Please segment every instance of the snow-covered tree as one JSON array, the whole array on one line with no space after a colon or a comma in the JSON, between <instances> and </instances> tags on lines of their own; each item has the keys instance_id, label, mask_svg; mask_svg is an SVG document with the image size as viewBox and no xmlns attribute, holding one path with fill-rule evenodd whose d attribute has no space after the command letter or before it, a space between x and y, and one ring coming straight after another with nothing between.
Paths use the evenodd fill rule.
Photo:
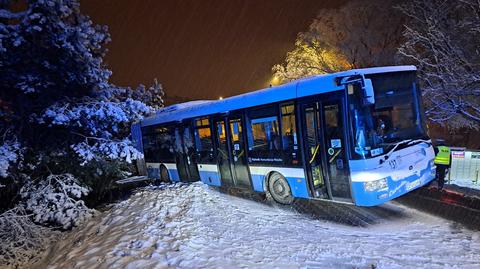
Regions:
<instances>
[{"instance_id":1,"label":"snow-covered tree","mask_svg":"<svg viewBox=\"0 0 480 269\"><path fill-rule=\"evenodd\" d=\"M85 97L82 102L78 102L74 104L68 103L59 103L47 108L38 120L52 127L59 127L63 130L67 130L71 136L70 148L81 158L83 164L93 160L106 159L115 160L119 159L124 160L129 163L133 160L141 158L142 154L136 149L128 138L129 134L129 127L131 123L140 119L145 115L151 113L152 109L141 101L137 101L129 98L121 102L117 102L98 100L89 97Z\"/></svg>"},{"instance_id":2,"label":"snow-covered tree","mask_svg":"<svg viewBox=\"0 0 480 269\"><path fill-rule=\"evenodd\" d=\"M44 155L65 146L65 142L60 140L55 143L55 139L62 139L54 130L38 125L31 118L42 113L47 108L60 102L70 102L86 96L90 96L96 91L109 87L108 79L111 73L103 64L103 57L106 51L104 46L110 39L107 28L93 24L88 17L81 14L78 0L28 0L24 10L15 13L9 1L2 1L0 12L0 81L0 129L2 133L9 129L10 140L16 137L17 146L27 149L25 156L35 159L40 155Z\"/></svg>"},{"instance_id":3,"label":"snow-covered tree","mask_svg":"<svg viewBox=\"0 0 480 269\"><path fill-rule=\"evenodd\" d=\"M8 177L11 166L16 163L21 157L21 152L20 144L16 141L5 141L5 139L1 145L0 143L0 178L4 178ZM0 180L0 187L2 187L2 183Z\"/></svg>"},{"instance_id":4,"label":"snow-covered tree","mask_svg":"<svg viewBox=\"0 0 480 269\"><path fill-rule=\"evenodd\" d=\"M79 97L91 94L93 90L108 87L108 79L111 73L103 64L103 57L106 51L104 45L111 39L105 26L94 25L88 17L81 14L78 0L28 0L27 9L18 13L14 13L7 9L0 10L0 18L9 19L6 23L0 23L0 60L1 64L0 73L0 99L3 105L12 111L12 123L17 123L21 129L31 113L38 112L44 108L63 99Z\"/></svg>"},{"instance_id":5,"label":"snow-covered tree","mask_svg":"<svg viewBox=\"0 0 480 269\"><path fill-rule=\"evenodd\" d=\"M124 160L128 162L140 156L128 139L130 124L148 114L154 109L163 106L163 89L156 79L153 86L148 88L141 86L135 90L115 86L108 82L111 71L102 63L106 51L105 44L111 40L106 27L93 24L89 18L81 13L78 0L26 0L26 9L16 13L10 10L8 0L3 4L0 10L0 26L0 78L0 116L2 120L0 124L0 131L8 129L18 138L17 148L21 145L35 153L46 154L53 152L68 154L70 149L78 154L82 163L100 158ZM2 162L4 167L15 159L13 154L8 154L8 162ZM40 156L42 160L52 160L47 158ZM5 157L8 145L5 145Z\"/></svg>"},{"instance_id":6,"label":"snow-covered tree","mask_svg":"<svg viewBox=\"0 0 480 269\"><path fill-rule=\"evenodd\" d=\"M424 100L427 106L426 114L432 122L442 124L454 129L463 127L479 129L480 125L480 0L435 0L427 1L413 0L403 4L398 8L408 17L404 32L405 42L400 48L399 53L405 60L418 66Z\"/></svg>"},{"instance_id":7,"label":"snow-covered tree","mask_svg":"<svg viewBox=\"0 0 480 269\"><path fill-rule=\"evenodd\" d=\"M348 69L395 64L395 53L402 39L401 30L404 17L392 7L397 2L392 0L373 0L369 1L353 0L337 9L322 9L307 31L299 34L296 41L294 50L288 53L284 64L273 66L274 75L282 81L287 81L316 74L336 72Z\"/></svg>"},{"instance_id":8,"label":"snow-covered tree","mask_svg":"<svg viewBox=\"0 0 480 269\"><path fill-rule=\"evenodd\" d=\"M137 100L142 102L150 107L155 110L162 108L165 104L164 100L165 94L162 85L155 78L153 83L150 87L146 88L142 83L136 89L132 89L127 87L111 87L105 90L100 91L97 97L103 100L107 100L116 102L120 102L129 99Z\"/></svg>"},{"instance_id":9,"label":"snow-covered tree","mask_svg":"<svg viewBox=\"0 0 480 269\"><path fill-rule=\"evenodd\" d=\"M351 68L351 64L346 59L336 48L330 46L317 37L308 33L300 33L295 43L295 47L293 51L288 52L284 64L278 64L273 67L274 77L276 78L281 82L287 82L293 80L318 74L329 73L345 70Z\"/></svg>"},{"instance_id":10,"label":"snow-covered tree","mask_svg":"<svg viewBox=\"0 0 480 269\"><path fill-rule=\"evenodd\" d=\"M165 104L164 100L165 94L161 85L155 77L153 84L147 89L142 84L138 86L136 90L130 91L128 92L131 94L131 98L135 100L140 100L146 104L154 109L158 109L163 108Z\"/></svg>"},{"instance_id":11,"label":"snow-covered tree","mask_svg":"<svg viewBox=\"0 0 480 269\"><path fill-rule=\"evenodd\" d=\"M130 141L130 125L163 105L163 89L155 79L153 86L147 88L142 86L134 90L116 86L108 81L111 71L104 65L103 58L106 52L105 45L111 40L107 27L94 24L89 17L81 14L79 0L26 0L24 10L18 11L18 6L13 8L9 0L1 0L0 5L0 89L0 133L5 133L8 129L8 136L0 145L0 177L9 177L11 183L21 186L31 178L48 181L48 175L71 173L76 178L92 187L92 194L98 196L103 195L93 186L98 181L108 181L102 187L109 186L110 182L128 173L128 163L141 157L141 153L137 151ZM18 174L12 175L12 166Z\"/></svg>"},{"instance_id":12,"label":"snow-covered tree","mask_svg":"<svg viewBox=\"0 0 480 269\"><path fill-rule=\"evenodd\" d=\"M134 90L116 86L108 81L111 71L104 65L105 45L110 39L107 27L96 25L86 16L80 13L79 0L26 0L25 5L12 7L10 0L0 0L0 135L0 232L0 265L12 264L12 259L23 260L31 259L46 243L43 237L51 232L34 224L51 225L57 228L68 229L79 224L93 213L87 208L88 202L100 202L115 180L129 174L132 169L130 162L143 156L134 146L129 137L131 123L138 120L163 106L163 89L157 81L149 88L142 86ZM15 11L20 6L25 10Z\"/></svg>"}]
</instances>

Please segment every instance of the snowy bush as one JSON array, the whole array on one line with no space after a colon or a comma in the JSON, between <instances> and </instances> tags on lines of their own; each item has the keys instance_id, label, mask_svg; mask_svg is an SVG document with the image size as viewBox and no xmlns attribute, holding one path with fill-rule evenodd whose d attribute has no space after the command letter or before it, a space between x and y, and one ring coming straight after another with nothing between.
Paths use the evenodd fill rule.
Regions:
<instances>
[{"instance_id":1,"label":"snowy bush","mask_svg":"<svg viewBox=\"0 0 480 269\"><path fill-rule=\"evenodd\" d=\"M84 165L89 162L93 160L106 159L115 160L120 159L125 161L128 163L132 163L132 160L135 160L143 158L143 154L137 150L129 139L125 139L120 141L113 141L94 139L93 140L97 141L91 145L87 142L83 142L78 144L72 145L72 148L78 155L83 161L80 165Z\"/></svg>"},{"instance_id":2,"label":"snowy bush","mask_svg":"<svg viewBox=\"0 0 480 269\"><path fill-rule=\"evenodd\" d=\"M19 268L26 264L41 258L41 254L53 240L56 233L49 229L38 225L32 222L30 215L28 215L23 207L18 206L5 212L0 215L0 267L7 266L13 268Z\"/></svg>"},{"instance_id":3,"label":"snowy bush","mask_svg":"<svg viewBox=\"0 0 480 269\"><path fill-rule=\"evenodd\" d=\"M66 126L82 129L88 135L109 139L132 122L140 119L145 115L152 112L151 108L143 103L129 98L123 102L99 101L88 98L85 102L81 102L73 104L69 103L63 104L59 103L47 108L45 112L40 117L38 122L46 122L51 125Z\"/></svg>"},{"instance_id":4,"label":"snowy bush","mask_svg":"<svg viewBox=\"0 0 480 269\"><path fill-rule=\"evenodd\" d=\"M63 174L59 175L50 175L44 180L42 180L37 183L28 183L20 192L24 203L25 209L30 212L34 221L39 224L54 225L59 226L63 229L69 229L80 224L92 215L93 211L87 208L81 197L88 194L89 189L81 186L79 181L72 174Z\"/></svg>"},{"instance_id":5,"label":"snowy bush","mask_svg":"<svg viewBox=\"0 0 480 269\"><path fill-rule=\"evenodd\" d=\"M98 160L103 158L113 160L121 160L131 163L132 161L143 157L142 153L137 150L128 138L129 134L129 127L132 122L142 119L144 115L153 112L152 108L141 102L127 98L124 102L101 101L91 100L91 98L85 98L89 102L81 102L74 104L56 104L48 108L37 120L40 123L67 128L73 135L77 139L72 139L70 146L73 150L81 158L81 166L93 160Z\"/></svg>"},{"instance_id":6,"label":"snowy bush","mask_svg":"<svg viewBox=\"0 0 480 269\"><path fill-rule=\"evenodd\" d=\"M11 165L17 162L20 156L20 145L18 142L14 141L7 141L2 145L0 145L0 177L4 178L8 176L8 171Z\"/></svg>"}]
</instances>

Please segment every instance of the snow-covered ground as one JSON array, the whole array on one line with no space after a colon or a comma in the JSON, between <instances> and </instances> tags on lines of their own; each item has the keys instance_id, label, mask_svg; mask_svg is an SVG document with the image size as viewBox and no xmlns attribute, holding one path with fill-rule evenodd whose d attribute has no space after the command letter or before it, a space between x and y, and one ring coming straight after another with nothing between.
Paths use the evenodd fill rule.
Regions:
<instances>
[{"instance_id":1,"label":"snow-covered ground","mask_svg":"<svg viewBox=\"0 0 480 269\"><path fill-rule=\"evenodd\" d=\"M74 231L52 248L45 259L34 267L43 268L235 268L249 267L274 268L371 268L375 266L379 268L453 268L480 268L480 233L464 229L447 221L395 204L387 204L380 212L392 211L397 217L384 219L366 226L352 226L319 219L285 207L278 207L221 193L200 183L188 185L178 184L144 189L91 220L86 226Z\"/></svg>"}]
</instances>

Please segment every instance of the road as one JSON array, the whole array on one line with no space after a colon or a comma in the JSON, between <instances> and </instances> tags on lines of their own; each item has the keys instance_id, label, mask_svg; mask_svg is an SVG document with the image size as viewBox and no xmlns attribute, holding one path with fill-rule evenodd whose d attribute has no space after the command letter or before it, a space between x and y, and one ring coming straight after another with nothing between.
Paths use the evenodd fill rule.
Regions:
<instances>
[{"instance_id":1,"label":"road","mask_svg":"<svg viewBox=\"0 0 480 269\"><path fill-rule=\"evenodd\" d=\"M89 221L85 226L72 232L52 248L46 259L35 266L39 268L237 268L437 268L480 268L480 233L469 230L451 222L406 207L396 203L390 203L374 208L359 208L319 203L297 202L294 207L275 206L260 200L255 195L248 199L223 193L200 183L188 185L178 184L143 189Z\"/></svg>"}]
</instances>

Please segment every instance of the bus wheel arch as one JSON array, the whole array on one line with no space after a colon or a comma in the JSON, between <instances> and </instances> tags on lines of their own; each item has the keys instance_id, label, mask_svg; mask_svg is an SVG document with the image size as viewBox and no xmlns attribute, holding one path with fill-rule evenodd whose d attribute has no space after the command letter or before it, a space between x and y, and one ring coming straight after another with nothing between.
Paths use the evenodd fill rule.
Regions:
<instances>
[{"instance_id":1,"label":"bus wheel arch","mask_svg":"<svg viewBox=\"0 0 480 269\"><path fill-rule=\"evenodd\" d=\"M169 171L165 165L161 163L159 171L160 177L160 182L169 183L171 182L171 176Z\"/></svg>"},{"instance_id":2,"label":"bus wheel arch","mask_svg":"<svg viewBox=\"0 0 480 269\"><path fill-rule=\"evenodd\" d=\"M272 171L267 174L264 187L267 197L272 198L276 202L280 204L289 205L293 203L294 199L291 186L285 176L283 176L280 172Z\"/></svg>"}]
</instances>

